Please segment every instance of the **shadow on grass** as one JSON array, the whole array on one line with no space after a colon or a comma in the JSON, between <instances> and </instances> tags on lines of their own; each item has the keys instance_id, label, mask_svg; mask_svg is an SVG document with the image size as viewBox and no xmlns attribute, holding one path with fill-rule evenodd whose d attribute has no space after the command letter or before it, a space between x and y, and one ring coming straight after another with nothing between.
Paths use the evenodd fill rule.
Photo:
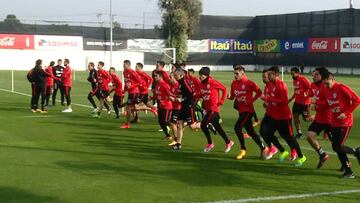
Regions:
<instances>
[{"instance_id":1,"label":"shadow on grass","mask_svg":"<svg viewBox=\"0 0 360 203\"><path fill-rule=\"evenodd\" d=\"M0 202L13 202L30 203L35 202L33 203L44 202L61 202L61 201L53 197L43 196L37 195L27 191L22 190L17 188L0 186Z\"/></svg>"}]
</instances>

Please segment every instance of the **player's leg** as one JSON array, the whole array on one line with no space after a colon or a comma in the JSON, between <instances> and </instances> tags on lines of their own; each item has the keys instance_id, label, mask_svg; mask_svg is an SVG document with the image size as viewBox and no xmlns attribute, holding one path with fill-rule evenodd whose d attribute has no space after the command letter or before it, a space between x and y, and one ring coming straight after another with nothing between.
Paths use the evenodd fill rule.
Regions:
<instances>
[{"instance_id":1,"label":"player's leg","mask_svg":"<svg viewBox=\"0 0 360 203\"><path fill-rule=\"evenodd\" d=\"M259 135L258 135L254 129L253 124L251 119L253 116L252 112L251 114L250 112L250 119L246 119L248 120L244 123L244 126L247 132L252 138L258 146L260 148L261 152L261 157L263 157L263 154L266 154L268 149L266 148L264 144L261 140Z\"/></svg>"},{"instance_id":2,"label":"player's leg","mask_svg":"<svg viewBox=\"0 0 360 203\"><path fill-rule=\"evenodd\" d=\"M222 127L220 123L220 116L218 112L215 112L215 116L214 114L210 120L210 124L211 122L215 129L225 142L226 146L225 149L225 153L229 152L234 144L234 142L230 140Z\"/></svg>"},{"instance_id":3,"label":"player's leg","mask_svg":"<svg viewBox=\"0 0 360 203\"><path fill-rule=\"evenodd\" d=\"M300 115L302 112L300 108L300 105L294 102L293 105L293 109L292 109L294 124L297 134L296 132L296 138L298 138L302 137L302 133L300 123L301 125L300 120Z\"/></svg>"},{"instance_id":4,"label":"player's leg","mask_svg":"<svg viewBox=\"0 0 360 203\"><path fill-rule=\"evenodd\" d=\"M324 131L328 131L323 127L326 125L318 123L315 121L313 121L309 127L307 134L307 141L318 154L319 156L319 162L317 166L318 169L322 167L325 162L325 161L329 159L329 155L323 150L319 142L316 138L316 136L324 130Z\"/></svg>"}]
</instances>

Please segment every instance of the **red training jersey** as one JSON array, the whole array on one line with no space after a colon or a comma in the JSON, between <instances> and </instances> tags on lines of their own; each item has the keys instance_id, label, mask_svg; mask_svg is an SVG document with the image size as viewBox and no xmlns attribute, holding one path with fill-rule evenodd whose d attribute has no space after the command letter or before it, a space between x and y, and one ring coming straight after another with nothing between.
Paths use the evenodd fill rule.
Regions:
<instances>
[{"instance_id":1,"label":"red training jersey","mask_svg":"<svg viewBox=\"0 0 360 203\"><path fill-rule=\"evenodd\" d=\"M172 109L172 103L169 98L171 94L170 87L164 80L160 80L162 81L156 83L155 90L155 96L156 100L160 102L159 107L161 109Z\"/></svg>"},{"instance_id":2,"label":"red training jersey","mask_svg":"<svg viewBox=\"0 0 360 203\"><path fill-rule=\"evenodd\" d=\"M294 80L293 81L294 93L295 99L295 103L301 104L303 105L307 105L311 103L310 99L309 94L311 87L311 83L305 76L301 75L300 75Z\"/></svg>"},{"instance_id":3,"label":"red training jersey","mask_svg":"<svg viewBox=\"0 0 360 203\"><path fill-rule=\"evenodd\" d=\"M187 79L194 94L194 97L197 97L197 95L200 95L200 85L201 81L196 77L189 75L191 74L186 74L188 75L186 79Z\"/></svg>"},{"instance_id":4,"label":"red training jersey","mask_svg":"<svg viewBox=\"0 0 360 203\"><path fill-rule=\"evenodd\" d=\"M109 82L110 83L112 82L112 78L108 72L103 69L99 69L96 73L97 75L98 83L100 90L104 90L108 91L110 90L109 86Z\"/></svg>"},{"instance_id":5,"label":"red training jersey","mask_svg":"<svg viewBox=\"0 0 360 203\"><path fill-rule=\"evenodd\" d=\"M322 82L318 83L319 84L313 83L311 85L311 90L309 96L314 98L316 100L315 105L314 103L316 113L315 114L315 121L322 124L330 124L331 120L331 113L327 103L327 95L329 90Z\"/></svg>"},{"instance_id":6,"label":"red training jersey","mask_svg":"<svg viewBox=\"0 0 360 203\"><path fill-rule=\"evenodd\" d=\"M210 111L219 112L219 106L224 104L227 95L226 92L226 87L222 84L216 80L209 76L206 80L201 82L200 85L200 95L203 100L203 104L202 102L203 107L206 111ZM222 93L222 96L223 97L219 98L219 91L223 92Z\"/></svg>"},{"instance_id":7,"label":"red training jersey","mask_svg":"<svg viewBox=\"0 0 360 203\"><path fill-rule=\"evenodd\" d=\"M148 94L149 90L149 88L152 84L153 80L152 77L151 77L143 71L136 71L140 78L142 82L141 84L143 84L137 88L139 88L139 93L142 94Z\"/></svg>"},{"instance_id":8,"label":"red training jersey","mask_svg":"<svg viewBox=\"0 0 360 203\"><path fill-rule=\"evenodd\" d=\"M61 76L61 81L63 85L63 86L67 87L71 87L72 85L72 77L71 68L68 66L66 66L63 71L62 75Z\"/></svg>"},{"instance_id":9,"label":"red training jersey","mask_svg":"<svg viewBox=\"0 0 360 203\"><path fill-rule=\"evenodd\" d=\"M272 117L272 110L271 103L267 102L268 98L270 98L272 89L272 84L274 83L269 82L266 84L265 85L263 94L265 99L264 98L265 102L264 100L265 107L265 111L266 115Z\"/></svg>"},{"instance_id":10,"label":"red training jersey","mask_svg":"<svg viewBox=\"0 0 360 203\"><path fill-rule=\"evenodd\" d=\"M139 92L139 86L143 85L142 84L142 82L139 76L135 71L129 68L123 72L125 84L125 86L124 88L126 92L127 90L129 94L138 94Z\"/></svg>"},{"instance_id":11,"label":"red training jersey","mask_svg":"<svg viewBox=\"0 0 360 203\"><path fill-rule=\"evenodd\" d=\"M229 99L231 100L236 99L237 103L238 111L240 113L245 112L249 112L254 113L255 111L253 104L257 99L261 96L262 92L260 89L253 81L249 80L245 77L240 80L241 81L235 80L233 81L231 85L230 97ZM256 95L254 97L254 93L255 91Z\"/></svg>"},{"instance_id":12,"label":"red training jersey","mask_svg":"<svg viewBox=\"0 0 360 203\"><path fill-rule=\"evenodd\" d=\"M329 90L327 97L328 106L331 112L331 126L334 127L349 127L353 126L353 111L357 108L360 103L360 97L351 89L347 86L346 85L335 82L334 84ZM345 113L346 117L345 119L338 119L338 117L341 113Z\"/></svg>"},{"instance_id":13,"label":"red training jersey","mask_svg":"<svg viewBox=\"0 0 360 203\"><path fill-rule=\"evenodd\" d=\"M48 73L48 75L51 75L47 77L46 82L46 86L53 86L54 77L53 73L53 69L52 66L48 66L45 70L46 73Z\"/></svg>"},{"instance_id":14,"label":"red training jersey","mask_svg":"<svg viewBox=\"0 0 360 203\"><path fill-rule=\"evenodd\" d=\"M122 83L118 75L114 74L111 75L113 86L113 88L115 92L115 95L122 96L123 96L122 85Z\"/></svg>"},{"instance_id":15,"label":"red training jersey","mask_svg":"<svg viewBox=\"0 0 360 203\"><path fill-rule=\"evenodd\" d=\"M288 89L286 85L282 80L276 79L276 81L271 85L270 96L270 97L266 99L266 102L268 102L270 106L271 110L271 117L276 120L280 120L291 119L292 115L290 109L288 105L289 101L288 100Z\"/></svg>"},{"instance_id":16,"label":"red training jersey","mask_svg":"<svg viewBox=\"0 0 360 203\"><path fill-rule=\"evenodd\" d=\"M176 99L177 98L179 97L179 84L180 83L176 82L175 83L171 85L171 92L170 96ZM172 103L172 109L175 110L180 110L181 108L181 102L175 101L173 102Z\"/></svg>"}]
</instances>

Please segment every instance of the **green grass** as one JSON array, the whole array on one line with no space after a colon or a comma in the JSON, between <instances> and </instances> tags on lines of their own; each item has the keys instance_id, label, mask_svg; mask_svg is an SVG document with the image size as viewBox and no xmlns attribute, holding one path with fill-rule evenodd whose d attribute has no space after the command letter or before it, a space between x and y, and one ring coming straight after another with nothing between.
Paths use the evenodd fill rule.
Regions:
<instances>
[{"instance_id":1,"label":"green grass","mask_svg":"<svg viewBox=\"0 0 360 203\"><path fill-rule=\"evenodd\" d=\"M183 151L172 151L167 147L156 121L150 114L140 116L141 124L133 125L131 130L123 130L118 127L125 119L115 120L113 115L104 115L99 119L90 118L90 108L73 106L74 113L63 115L61 106L51 107L47 115L43 115L30 113L30 97L0 91L0 202L201 202L311 193L359 189L360 179L348 180L339 179L340 173L335 170L341 166L336 156L332 154L330 159L321 170L315 170L318 159L317 155L305 140L299 140L308 160L302 168L293 167L293 162L287 161L283 164L277 164L275 160L264 161L259 158L260 152L252 140L247 139L248 155L245 160L235 160L239 147L238 141L233 132L233 127L238 115L232 108L232 102L227 101L221 112L224 127L236 144L228 154L223 154L224 144L219 136L213 135L216 146L212 153L204 154L202 150L206 142L205 136L200 132L185 131L184 146ZM285 200L279 202L357 202L360 198L360 193L347 194ZM90 87L86 80L86 73L77 73L77 80L73 83L72 96L74 103L89 105L86 97ZM360 146L359 109L354 113L355 123L347 142L351 146ZM26 80L25 72L17 71L15 75L15 91L30 94L30 86ZM347 76L338 76L337 80L346 83L360 93L360 85L359 78ZM11 89L9 71L0 71L0 88ZM230 72L218 72L213 75L229 87L233 76ZM248 77L263 87L259 73L248 73ZM360 176L360 168L356 159L352 159L354 173ZM324 149L332 152L329 142L319 137ZM259 100L256 105L258 116L263 117L263 109ZM284 75L292 94L291 80L290 75ZM305 123L302 129L306 132L309 123Z\"/></svg>"}]
</instances>

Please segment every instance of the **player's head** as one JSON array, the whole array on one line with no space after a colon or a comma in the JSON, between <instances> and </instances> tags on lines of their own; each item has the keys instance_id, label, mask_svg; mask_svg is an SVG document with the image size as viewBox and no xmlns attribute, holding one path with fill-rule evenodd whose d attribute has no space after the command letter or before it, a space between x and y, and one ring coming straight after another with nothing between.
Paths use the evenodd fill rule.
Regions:
<instances>
[{"instance_id":1,"label":"player's head","mask_svg":"<svg viewBox=\"0 0 360 203\"><path fill-rule=\"evenodd\" d=\"M240 65L237 65L233 67L234 71L234 76L235 80L239 81L242 80L245 74L245 69L244 67Z\"/></svg>"},{"instance_id":2,"label":"player's head","mask_svg":"<svg viewBox=\"0 0 360 203\"><path fill-rule=\"evenodd\" d=\"M268 71L268 78L270 82L275 82L277 78L279 75L279 70L278 66L273 66L269 68Z\"/></svg>"},{"instance_id":3,"label":"player's head","mask_svg":"<svg viewBox=\"0 0 360 203\"><path fill-rule=\"evenodd\" d=\"M264 69L262 73L262 79L265 84L269 83L270 82L268 76L268 70L266 69Z\"/></svg>"},{"instance_id":4,"label":"player's head","mask_svg":"<svg viewBox=\"0 0 360 203\"><path fill-rule=\"evenodd\" d=\"M321 76L322 80L322 81L327 87L331 88L333 85L335 81L334 79L334 75L331 72L323 70L319 72Z\"/></svg>"},{"instance_id":5,"label":"player's head","mask_svg":"<svg viewBox=\"0 0 360 203\"><path fill-rule=\"evenodd\" d=\"M42 61L43 60L39 59L35 61L35 68L43 68L41 67L42 65Z\"/></svg>"},{"instance_id":6,"label":"player's head","mask_svg":"<svg viewBox=\"0 0 360 203\"><path fill-rule=\"evenodd\" d=\"M157 61L156 64L156 70L162 70L164 68L165 64L165 62L163 61Z\"/></svg>"},{"instance_id":7,"label":"player's head","mask_svg":"<svg viewBox=\"0 0 360 203\"><path fill-rule=\"evenodd\" d=\"M176 69L181 67L180 66L178 63L172 63L171 66L171 71L172 73L175 72Z\"/></svg>"},{"instance_id":8,"label":"player's head","mask_svg":"<svg viewBox=\"0 0 360 203\"><path fill-rule=\"evenodd\" d=\"M143 64L141 63L136 63L136 68L135 66L136 71L141 71L143 68Z\"/></svg>"},{"instance_id":9,"label":"player's head","mask_svg":"<svg viewBox=\"0 0 360 203\"><path fill-rule=\"evenodd\" d=\"M54 60L53 62L52 60L49 65L49 66L53 67L55 64Z\"/></svg>"},{"instance_id":10,"label":"player's head","mask_svg":"<svg viewBox=\"0 0 360 203\"><path fill-rule=\"evenodd\" d=\"M131 68L131 64L130 60L124 60L123 65L124 70L130 69Z\"/></svg>"},{"instance_id":11,"label":"player's head","mask_svg":"<svg viewBox=\"0 0 360 203\"><path fill-rule=\"evenodd\" d=\"M199 77L200 81L205 81L210 75L210 68L208 67L202 67L199 71Z\"/></svg>"},{"instance_id":12,"label":"player's head","mask_svg":"<svg viewBox=\"0 0 360 203\"><path fill-rule=\"evenodd\" d=\"M97 65L98 70L99 69L103 69L103 68L105 64L103 63L105 62L99 61Z\"/></svg>"},{"instance_id":13,"label":"player's head","mask_svg":"<svg viewBox=\"0 0 360 203\"><path fill-rule=\"evenodd\" d=\"M111 75L116 74L116 71L114 67L110 67L109 70L109 74Z\"/></svg>"},{"instance_id":14,"label":"player's head","mask_svg":"<svg viewBox=\"0 0 360 203\"><path fill-rule=\"evenodd\" d=\"M192 69L188 69L188 71L187 71L190 76L195 76L195 72L194 69L190 68Z\"/></svg>"},{"instance_id":15,"label":"player's head","mask_svg":"<svg viewBox=\"0 0 360 203\"><path fill-rule=\"evenodd\" d=\"M154 77L155 75L155 80L156 82L160 82L163 78L163 72L161 71L156 71Z\"/></svg>"},{"instance_id":16,"label":"player's head","mask_svg":"<svg viewBox=\"0 0 360 203\"><path fill-rule=\"evenodd\" d=\"M177 80L176 80L174 76L174 72L171 72L169 76L170 76L170 83L172 84L176 83Z\"/></svg>"},{"instance_id":17,"label":"player's head","mask_svg":"<svg viewBox=\"0 0 360 203\"><path fill-rule=\"evenodd\" d=\"M69 59L64 59L64 65L66 66L70 64L70 63Z\"/></svg>"},{"instance_id":18,"label":"player's head","mask_svg":"<svg viewBox=\"0 0 360 203\"><path fill-rule=\"evenodd\" d=\"M317 67L313 72L312 76L313 78L313 82L317 84L321 82L322 82L322 77L321 73L324 72L328 72L328 69L325 67L324 67L320 66L322 67Z\"/></svg>"},{"instance_id":19,"label":"player's head","mask_svg":"<svg viewBox=\"0 0 360 203\"><path fill-rule=\"evenodd\" d=\"M57 61L57 65L61 66L63 61L62 59L58 59Z\"/></svg>"},{"instance_id":20,"label":"player's head","mask_svg":"<svg viewBox=\"0 0 360 203\"><path fill-rule=\"evenodd\" d=\"M177 68L174 72L174 78L178 81L182 79L184 77L185 73L183 69L179 68Z\"/></svg>"},{"instance_id":21,"label":"player's head","mask_svg":"<svg viewBox=\"0 0 360 203\"><path fill-rule=\"evenodd\" d=\"M95 64L93 62L89 62L87 67L89 71L94 69L95 68Z\"/></svg>"},{"instance_id":22,"label":"player's head","mask_svg":"<svg viewBox=\"0 0 360 203\"><path fill-rule=\"evenodd\" d=\"M294 67L292 68L291 69L291 73L292 77L294 80L297 79L300 73L300 71L298 67Z\"/></svg>"},{"instance_id":23,"label":"player's head","mask_svg":"<svg viewBox=\"0 0 360 203\"><path fill-rule=\"evenodd\" d=\"M180 69L181 67L184 71L186 69L186 65L183 61L180 65Z\"/></svg>"}]
</instances>

